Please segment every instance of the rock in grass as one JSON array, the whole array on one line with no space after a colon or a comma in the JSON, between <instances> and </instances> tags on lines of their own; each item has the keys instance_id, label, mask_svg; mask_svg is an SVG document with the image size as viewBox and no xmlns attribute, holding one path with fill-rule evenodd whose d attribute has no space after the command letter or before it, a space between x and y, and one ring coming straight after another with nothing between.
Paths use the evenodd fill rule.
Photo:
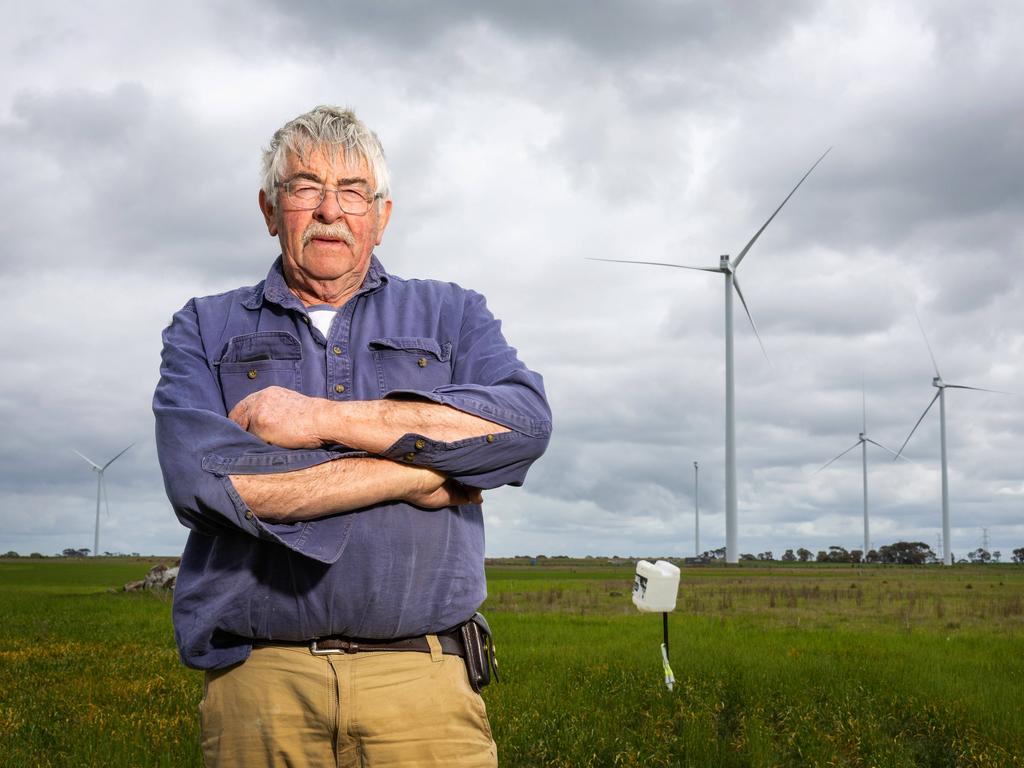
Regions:
<instances>
[{"instance_id":1,"label":"rock in grass","mask_svg":"<svg viewBox=\"0 0 1024 768\"><path fill-rule=\"evenodd\" d=\"M178 573L180 560L173 567L162 563L152 567L143 580L127 582L124 586L124 591L156 590L166 590L173 591Z\"/></svg>"}]
</instances>

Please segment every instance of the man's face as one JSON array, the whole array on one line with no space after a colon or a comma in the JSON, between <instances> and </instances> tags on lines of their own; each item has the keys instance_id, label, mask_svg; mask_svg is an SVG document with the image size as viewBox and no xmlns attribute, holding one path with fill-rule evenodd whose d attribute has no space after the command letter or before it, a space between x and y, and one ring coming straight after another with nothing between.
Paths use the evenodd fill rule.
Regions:
<instances>
[{"instance_id":1,"label":"man's face","mask_svg":"<svg viewBox=\"0 0 1024 768\"><path fill-rule=\"evenodd\" d=\"M380 243L390 215L391 201L387 200L379 208L377 199L371 202L368 212L360 216L342 212L336 194L329 189L318 207L312 210L297 210L290 205L284 187L277 189L277 204L273 206L262 190L259 197L269 233L279 238L282 250L285 276L291 286L305 293L313 286L338 281L359 285L366 273L373 248ZM281 183L297 179L309 179L331 188L357 189L365 193L366 198L373 197L376 183L366 163L350 166L343 153L314 150L305 157L289 155Z\"/></svg>"}]
</instances>

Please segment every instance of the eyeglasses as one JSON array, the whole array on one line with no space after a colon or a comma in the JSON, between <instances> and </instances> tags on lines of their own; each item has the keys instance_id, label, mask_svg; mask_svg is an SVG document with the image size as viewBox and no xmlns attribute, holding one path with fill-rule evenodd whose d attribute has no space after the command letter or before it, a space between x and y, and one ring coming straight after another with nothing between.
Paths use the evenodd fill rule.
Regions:
<instances>
[{"instance_id":1,"label":"eyeglasses","mask_svg":"<svg viewBox=\"0 0 1024 768\"><path fill-rule=\"evenodd\" d=\"M288 203L291 208L298 210L314 210L322 204L328 190L334 192L338 205L343 212L352 215L362 216L367 213L373 201L384 196L378 193L367 198L362 191L352 188L331 188L305 178L298 178L285 182L279 182L275 184L275 188L283 189Z\"/></svg>"}]
</instances>

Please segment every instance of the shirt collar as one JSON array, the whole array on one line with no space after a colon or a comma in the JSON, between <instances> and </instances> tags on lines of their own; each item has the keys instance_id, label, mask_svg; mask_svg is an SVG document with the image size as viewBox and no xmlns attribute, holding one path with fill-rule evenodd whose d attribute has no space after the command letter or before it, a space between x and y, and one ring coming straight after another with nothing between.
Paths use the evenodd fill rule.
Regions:
<instances>
[{"instance_id":1,"label":"shirt collar","mask_svg":"<svg viewBox=\"0 0 1024 768\"><path fill-rule=\"evenodd\" d=\"M291 292L286 283L283 272L282 257L278 256L271 267L264 282L253 287L250 294L241 302L247 309L258 310L264 301L289 309L294 309L305 312L305 308L295 295ZM356 295L368 293L376 290L389 280L389 276L375 254L371 254L370 264L363 282Z\"/></svg>"}]
</instances>

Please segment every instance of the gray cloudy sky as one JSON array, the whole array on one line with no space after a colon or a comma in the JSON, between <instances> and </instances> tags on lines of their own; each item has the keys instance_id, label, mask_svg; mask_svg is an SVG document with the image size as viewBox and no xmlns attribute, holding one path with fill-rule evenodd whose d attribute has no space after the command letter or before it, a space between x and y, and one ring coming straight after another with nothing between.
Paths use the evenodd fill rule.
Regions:
<instances>
[{"instance_id":1,"label":"gray cloudy sky","mask_svg":"<svg viewBox=\"0 0 1024 768\"><path fill-rule=\"evenodd\" d=\"M156 461L150 398L158 375L160 331L187 298L258 281L277 252L256 208L259 150L281 123L321 102L353 106L381 136L393 167L395 212L379 256L395 274L453 280L483 292L527 364L544 374L556 421L556 437L522 489L500 489L487 495L488 554L690 554L693 549L693 460L701 461L701 549L724 546L723 308L721 276L681 270L589 262L587 256L714 266L720 253L737 253L820 153L835 147L742 262L742 285L773 365L767 364L742 314L736 322L740 551L861 546L861 474L858 450L816 475L814 470L858 439L864 374L870 437L896 449L932 396L932 366L912 311L917 307L947 382L1024 392L1024 113L1024 62L1018 41L1024 10L1019 2L682 2L350 3L223 0L156 5L106 2L8 4L0 34L0 141L3 145L0 376L0 551L45 552L92 545L95 478L72 448L101 463L135 440L135 447L108 470L110 516L102 521L101 550L173 554L186 538L167 505ZM955 390L947 397L954 554L980 546L983 526L1005 558L1024 541L1024 398ZM869 453L873 542L918 539L935 546L940 527L937 407L907 446L912 465Z\"/></svg>"}]
</instances>

